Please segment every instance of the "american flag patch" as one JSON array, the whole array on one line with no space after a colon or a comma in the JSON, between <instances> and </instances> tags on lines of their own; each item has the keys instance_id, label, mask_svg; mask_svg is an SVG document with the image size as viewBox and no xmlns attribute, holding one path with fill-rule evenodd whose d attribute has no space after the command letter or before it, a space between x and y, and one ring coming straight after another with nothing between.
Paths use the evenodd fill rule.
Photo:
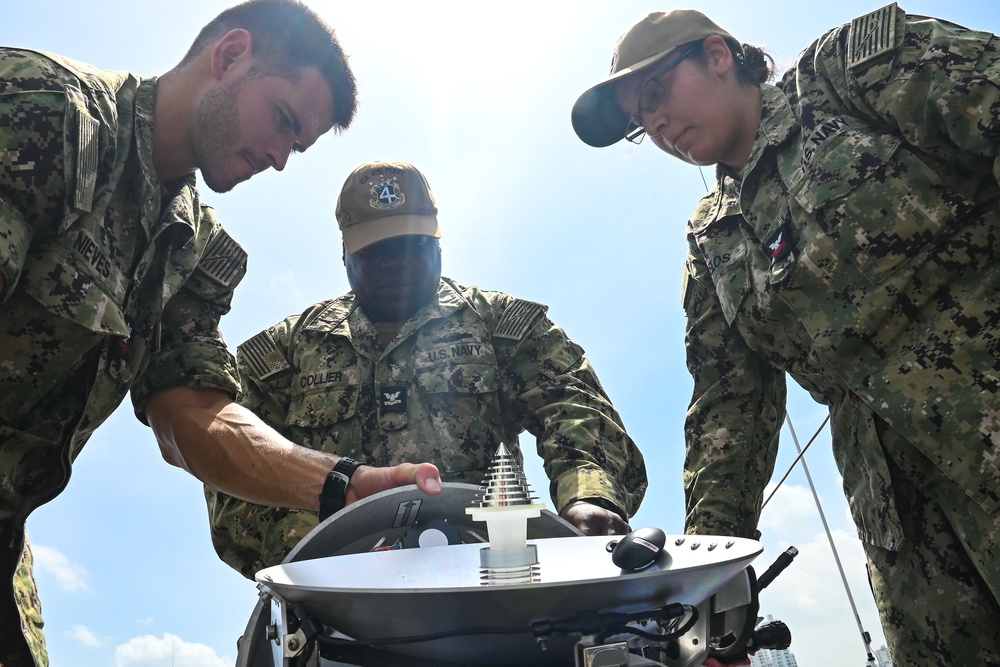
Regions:
<instances>
[{"instance_id":1,"label":"american flag patch","mask_svg":"<svg viewBox=\"0 0 1000 667\"><path fill-rule=\"evenodd\" d=\"M848 66L852 69L893 49L895 44L896 13L899 7L894 3L851 21L848 39Z\"/></svg>"},{"instance_id":2,"label":"american flag patch","mask_svg":"<svg viewBox=\"0 0 1000 667\"><path fill-rule=\"evenodd\" d=\"M238 346L238 360L252 375L261 380L265 379L277 373L290 368L289 364L273 338L268 331L263 331Z\"/></svg>"},{"instance_id":3,"label":"american flag patch","mask_svg":"<svg viewBox=\"0 0 1000 667\"><path fill-rule=\"evenodd\" d=\"M521 340L539 314L545 311L546 307L541 304L519 299L515 299L505 310L501 316L493 337L515 340Z\"/></svg>"},{"instance_id":4,"label":"american flag patch","mask_svg":"<svg viewBox=\"0 0 1000 667\"><path fill-rule=\"evenodd\" d=\"M224 285L228 285L232 279L244 266L248 255L239 244L229 236L225 229L219 228L209 242L197 267L211 278Z\"/></svg>"},{"instance_id":5,"label":"american flag patch","mask_svg":"<svg viewBox=\"0 0 1000 667\"><path fill-rule=\"evenodd\" d=\"M76 117L77 140L75 173L76 185L74 195L74 208L85 213L91 211L98 168L98 121L89 114L83 104L72 104Z\"/></svg>"}]
</instances>

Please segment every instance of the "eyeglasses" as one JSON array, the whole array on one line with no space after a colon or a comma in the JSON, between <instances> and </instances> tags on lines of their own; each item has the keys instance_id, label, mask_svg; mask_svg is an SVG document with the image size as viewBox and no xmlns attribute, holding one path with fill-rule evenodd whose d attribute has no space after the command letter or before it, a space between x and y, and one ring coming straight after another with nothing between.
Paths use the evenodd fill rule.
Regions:
<instances>
[{"instance_id":1,"label":"eyeglasses","mask_svg":"<svg viewBox=\"0 0 1000 667\"><path fill-rule=\"evenodd\" d=\"M638 109L629 119L626 129L625 139L633 144L640 144L646 135L646 130L642 122L641 113L654 113L662 103L665 91L660 79L695 52L696 48L691 48L666 65L646 82L640 92Z\"/></svg>"}]
</instances>

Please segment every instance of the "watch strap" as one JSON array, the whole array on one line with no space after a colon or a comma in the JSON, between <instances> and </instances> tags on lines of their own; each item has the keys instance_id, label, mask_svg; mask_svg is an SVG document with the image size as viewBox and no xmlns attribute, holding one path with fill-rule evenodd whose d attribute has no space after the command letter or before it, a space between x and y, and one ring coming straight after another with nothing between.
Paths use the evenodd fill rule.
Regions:
<instances>
[{"instance_id":1,"label":"watch strap","mask_svg":"<svg viewBox=\"0 0 1000 667\"><path fill-rule=\"evenodd\" d=\"M321 522L341 509L346 505L347 491L351 478L356 470L363 464L357 460L347 457L341 457L327 477L320 495L320 506L319 517Z\"/></svg>"}]
</instances>

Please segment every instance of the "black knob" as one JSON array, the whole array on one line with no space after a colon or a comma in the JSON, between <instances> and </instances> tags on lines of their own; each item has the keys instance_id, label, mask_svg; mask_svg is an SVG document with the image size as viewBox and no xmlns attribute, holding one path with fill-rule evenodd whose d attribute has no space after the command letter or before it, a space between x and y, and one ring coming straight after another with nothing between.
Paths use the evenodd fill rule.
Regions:
<instances>
[{"instance_id":1,"label":"black knob","mask_svg":"<svg viewBox=\"0 0 1000 667\"><path fill-rule=\"evenodd\" d=\"M629 533L614 545L612 553L612 561L618 567L624 570L635 571L643 569L651 565L663 551L666 540L666 534L659 528L641 528Z\"/></svg>"}]
</instances>

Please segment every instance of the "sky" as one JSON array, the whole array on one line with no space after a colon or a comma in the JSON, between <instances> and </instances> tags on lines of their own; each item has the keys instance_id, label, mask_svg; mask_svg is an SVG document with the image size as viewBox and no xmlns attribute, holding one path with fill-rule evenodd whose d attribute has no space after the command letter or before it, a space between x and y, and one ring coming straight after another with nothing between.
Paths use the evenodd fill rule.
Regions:
<instances>
[{"instance_id":1,"label":"sky","mask_svg":"<svg viewBox=\"0 0 1000 667\"><path fill-rule=\"evenodd\" d=\"M348 291L333 208L343 180L359 163L376 160L411 162L425 173L438 200L445 276L549 305L549 315L583 346L645 458L651 482L632 527L658 526L669 534L683 532L683 421L692 386L684 364L681 271L686 248L683 226L713 175L669 157L648 143L593 149L578 141L569 122L570 108L579 94L606 75L616 39L648 12L687 6L702 10L742 41L764 46L783 68L821 32L881 6L877 1L812 2L707 0L672 6L643 0L460 2L342 2L313 0L312 6L336 28L359 82L361 101L356 123L344 135L324 137L306 153L292 157L283 173L267 172L223 195L201 191L232 235L250 253L249 270L222 325L229 348L306 306ZM67 491L29 517L52 667L218 667L235 663L236 646L257 600L255 585L218 561L211 544L201 486L192 476L163 462L149 430L135 419L127 401L92 438L77 462ZM125 69L144 76L159 74L174 66L202 26L230 3L213 0L90 0L37 0L4 6L0 43L54 52L108 69ZM799 667L865 664L864 645L801 465L796 467L765 509L761 521L765 551L755 564L759 573L790 545L801 551L794 563L761 595L761 612L787 622ZM877 649L884 641L865 573L864 559L824 429L805 455L863 626ZM1000 6L993 0L912 0L902 7L986 31L1000 30ZM826 410L790 382L789 414L803 446L821 426ZM547 485L530 436L523 439L529 481L543 497ZM798 453L786 427L773 482L781 478Z\"/></svg>"}]
</instances>

